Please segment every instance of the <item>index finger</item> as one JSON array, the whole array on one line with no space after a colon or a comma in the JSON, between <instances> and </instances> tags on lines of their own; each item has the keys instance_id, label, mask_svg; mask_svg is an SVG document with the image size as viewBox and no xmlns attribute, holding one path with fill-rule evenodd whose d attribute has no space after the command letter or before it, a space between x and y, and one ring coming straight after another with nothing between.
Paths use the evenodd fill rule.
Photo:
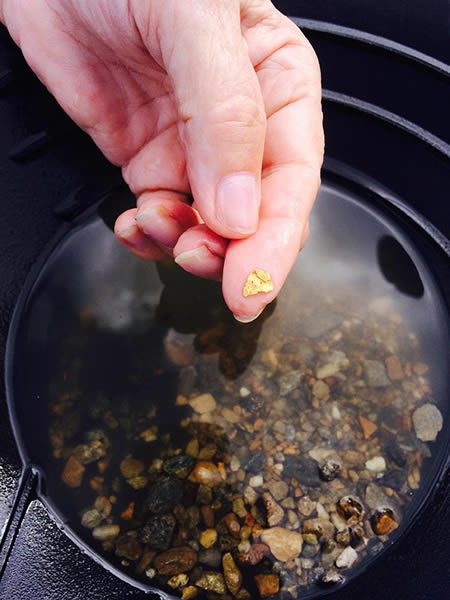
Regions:
<instances>
[{"instance_id":1,"label":"index finger","mask_svg":"<svg viewBox=\"0 0 450 600\"><path fill-rule=\"evenodd\" d=\"M267 117L267 130L262 173L262 198L259 227L256 233L245 239L231 241L226 254L223 275L223 293L228 306L239 320L248 321L256 317L278 294L297 257L303 233L320 184L320 170L323 154L323 137L320 92L320 74L314 53L298 30L294 33L293 24L287 25L281 20L284 38L284 42L280 47L280 29L277 29L276 39L278 47L259 62L255 68L262 89ZM269 274L274 288L270 291L262 291L253 295L244 296L244 288L248 278L258 268ZM260 58L263 49L255 28L248 41L250 54L253 50L254 60ZM259 34L264 38L267 34L267 27Z\"/></svg>"}]
</instances>

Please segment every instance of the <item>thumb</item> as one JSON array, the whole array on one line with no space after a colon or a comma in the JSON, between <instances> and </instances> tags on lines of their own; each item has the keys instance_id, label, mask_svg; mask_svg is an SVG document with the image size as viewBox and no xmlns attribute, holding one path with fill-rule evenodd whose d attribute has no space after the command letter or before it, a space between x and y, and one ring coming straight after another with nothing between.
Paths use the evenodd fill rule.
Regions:
<instances>
[{"instance_id":1,"label":"thumb","mask_svg":"<svg viewBox=\"0 0 450 600\"><path fill-rule=\"evenodd\" d=\"M175 26L175 39L169 53L161 52L168 57L165 66L173 83L179 119L179 135L184 147L189 180L197 208L207 225L219 235L229 238L242 238L254 232L258 224L260 201L260 184L266 120L262 96L256 74L249 58L246 46L241 34L239 1L235 0L199 0L194 3L179 3L177 21L181 26L179 32Z\"/></svg>"}]
</instances>

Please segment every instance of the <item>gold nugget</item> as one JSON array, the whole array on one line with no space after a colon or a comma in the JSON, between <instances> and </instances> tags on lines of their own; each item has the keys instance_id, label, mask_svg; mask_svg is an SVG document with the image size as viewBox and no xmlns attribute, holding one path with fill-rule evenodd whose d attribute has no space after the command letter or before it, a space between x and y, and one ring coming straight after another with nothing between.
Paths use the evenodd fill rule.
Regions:
<instances>
[{"instance_id":1,"label":"gold nugget","mask_svg":"<svg viewBox=\"0 0 450 600\"><path fill-rule=\"evenodd\" d=\"M250 273L248 277L245 285L243 289L243 296L245 297L257 294L261 292L266 293L272 292L274 288L270 273L267 272L261 269L257 269Z\"/></svg>"}]
</instances>

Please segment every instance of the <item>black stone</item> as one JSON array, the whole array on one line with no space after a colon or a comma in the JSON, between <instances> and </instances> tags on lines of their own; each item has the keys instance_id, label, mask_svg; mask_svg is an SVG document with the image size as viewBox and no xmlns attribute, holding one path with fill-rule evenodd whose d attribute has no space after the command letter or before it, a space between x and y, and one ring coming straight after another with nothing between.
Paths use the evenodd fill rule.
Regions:
<instances>
[{"instance_id":1,"label":"black stone","mask_svg":"<svg viewBox=\"0 0 450 600\"><path fill-rule=\"evenodd\" d=\"M165 461L163 468L165 472L170 475L174 475L179 478L186 478L192 470L196 461L191 456L185 455L178 455L172 457Z\"/></svg>"},{"instance_id":2,"label":"black stone","mask_svg":"<svg viewBox=\"0 0 450 600\"><path fill-rule=\"evenodd\" d=\"M389 487L395 490L400 490L403 486L406 480L406 472L403 470L391 470L382 478L381 482L383 486Z\"/></svg>"},{"instance_id":3,"label":"black stone","mask_svg":"<svg viewBox=\"0 0 450 600\"><path fill-rule=\"evenodd\" d=\"M320 464L319 468L319 472L321 479L328 482L332 480L339 475L342 469L342 464L338 461L332 457L328 457Z\"/></svg>"},{"instance_id":4,"label":"black stone","mask_svg":"<svg viewBox=\"0 0 450 600\"><path fill-rule=\"evenodd\" d=\"M266 456L265 452L259 452L251 455L247 462L244 466L244 470L248 473L255 474L259 474L263 470L266 463Z\"/></svg>"},{"instance_id":5,"label":"black stone","mask_svg":"<svg viewBox=\"0 0 450 600\"><path fill-rule=\"evenodd\" d=\"M173 535L176 523L174 516L170 514L165 514L158 516L152 516L143 528L141 532L141 540L152 548L156 550L164 551L169 549Z\"/></svg>"},{"instance_id":6,"label":"black stone","mask_svg":"<svg viewBox=\"0 0 450 600\"><path fill-rule=\"evenodd\" d=\"M405 468L407 465L407 459L406 455L397 442L393 437L386 446L386 452L388 457L396 464L401 468Z\"/></svg>"},{"instance_id":7,"label":"black stone","mask_svg":"<svg viewBox=\"0 0 450 600\"><path fill-rule=\"evenodd\" d=\"M155 483L148 496L144 507L151 512L157 514L163 513L173 509L175 505L180 503L183 497L183 484L182 480L169 476Z\"/></svg>"},{"instance_id":8,"label":"black stone","mask_svg":"<svg viewBox=\"0 0 450 600\"><path fill-rule=\"evenodd\" d=\"M283 477L288 478L294 478L301 484L309 486L318 486L320 483L319 472L316 461L310 458L287 455L284 464Z\"/></svg>"}]
</instances>

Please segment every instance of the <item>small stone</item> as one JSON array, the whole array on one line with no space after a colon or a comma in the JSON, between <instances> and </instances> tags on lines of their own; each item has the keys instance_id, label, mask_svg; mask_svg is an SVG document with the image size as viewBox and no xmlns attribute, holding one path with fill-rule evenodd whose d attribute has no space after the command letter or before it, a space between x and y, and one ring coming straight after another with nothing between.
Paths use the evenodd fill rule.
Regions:
<instances>
[{"instance_id":1,"label":"small stone","mask_svg":"<svg viewBox=\"0 0 450 600\"><path fill-rule=\"evenodd\" d=\"M119 535L120 531L120 526L112 524L113 525L101 525L93 529L92 534L95 539L102 541L113 540Z\"/></svg>"},{"instance_id":2,"label":"small stone","mask_svg":"<svg viewBox=\"0 0 450 600\"><path fill-rule=\"evenodd\" d=\"M336 506L338 513L346 520L349 525L355 525L360 522L363 518L364 514L364 510L361 502L358 498L351 496L343 496L339 501Z\"/></svg>"},{"instance_id":3,"label":"small stone","mask_svg":"<svg viewBox=\"0 0 450 600\"><path fill-rule=\"evenodd\" d=\"M143 552L143 547L139 542L137 538L137 531L130 531L121 535L117 540L115 550L115 554L120 557L123 557L131 561L137 561L141 556Z\"/></svg>"},{"instance_id":4,"label":"small stone","mask_svg":"<svg viewBox=\"0 0 450 600\"><path fill-rule=\"evenodd\" d=\"M268 487L269 491L272 495L275 500L279 501L286 497L289 491L289 487L285 481L274 481L269 483Z\"/></svg>"},{"instance_id":5,"label":"small stone","mask_svg":"<svg viewBox=\"0 0 450 600\"><path fill-rule=\"evenodd\" d=\"M241 518L245 518L247 514L247 511L245 507L244 500L241 496L240 496L233 498L232 505L233 511L237 516Z\"/></svg>"},{"instance_id":6,"label":"small stone","mask_svg":"<svg viewBox=\"0 0 450 600\"><path fill-rule=\"evenodd\" d=\"M178 504L180 503L183 496L183 481L170 476L167 476L155 484L151 489L146 502L146 508L151 512L157 514L171 510Z\"/></svg>"},{"instance_id":7,"label":"small stone","mask_svg":"<svg viewBox=\"0 0 450 600\"><path fill-rule=\"evenodd\" d=\"M333 524L329 521L324 519L318 518L314 518L312 519L308 519L303 522L303 533L311 533L317 536L317 538L321 540L325 540L329 539L333 537L335 528Z\"/></svg>"},{"instance_id":8,"label":"small stone","mask_svg":"<svg viewBox=\"0 0 450 600\"><path fill-rule=\"evenodd\" d=\"M236 595L236 600L252 600L251 598L251 594L245 588L241 588L241 589Z\"/></svg>"},{"instance_id":9,"label":"small stone","mask_svg":"<svg viewBox=\"0 0 450 600\"><path fill-rule=\"evenodd\" d=\"M222 560L225 582L227 587L231 594L235 596L238 592L241 587L243 579L242 574L235 562L231 553L227 553L223 556Z\"/></svg>"},{"instance_id":10,"label":"small stone","mask_svg":"<svg viewBox=\"0 0 450 600\"><path fill-rule=\"evenodd\" d=\"M182 591L182 600L191 600L197 596L198 594L198 590L199 589L194 586L186 586Z\"/></svg>"},{"instance_id":11,"label":"small stone","mask_svg":"<svg viewBox=\"0 0 450 600\"><path fill-rule=\"evenodd\" d=\"M191 365L194 361L194 352L190 335L181 335L171 328L163 341L166 355L172 363L178 366L183 367Z\"/></svg>"},{"instance_id":12,"label":"small stone","mask_svg":"<svg viewBox=\"0 0 450 600\"><path fill-rule=\"evenodd\" d=\"M172 514L168 513L169 514L157 515L150 517L141 532L141 540L155 550L167 550L170 546L176 524L175 518Z\"/></svg>"},{"instance_id":13,"label":"small stone","mask_svg":"<svg viewBox=\"0 0 450 600\"><path fill-rule=\"evenodd\" d=\"M202 574L200 578L195 581L195 585L205 590L214 592L218 594L226 594L226 587L224 578L222 574L217 572L209 572L207 571Z\"/></svg>"},{"instance_id":14,"label":"small stone","mask_svg":"<svg viewBox=\"0 0 450 600\"><path fill-rule=\"evenodd\" d=\"M122 474L126 479L130 479L138 476L144 471L145 467L144 463L137 459L132 456L128 456L123 460L121 461L120 466L120 470Z\"/></svg>"},{"instance_id":15,"label":"small stone","mask_svg":"<svg viewBox=\"0 0 450 600\"><path fill-rule=\"evenodd\" d=\"M202 532L200 536L200 544L205 548L209 548L215 544L217 540L218 536L217 530L215 529L207 529L203 531Z\"/></svg>"},{"instance_id":16,"label":"small stone","mask_svg":"<svg viewBox=\"0 0 450 600\"><path fill-rule=\"evenodd\" d=\"M216 402L212 394L208 393L204 393L191 399L189 402L194 411L200 414L204 414L212 412L216 407Z\"/></svg>"},{"instance_id":17,"label":"small stone","mask_svg":"<svg viewBox=\"0 0 450 600\"><path fill-rule=\"evenodd\" d=\"M266 462L266 456L265 452L260 452L252 455L246 463L243 469L248 473L252 474L256 474L260 472L264 469Z\"/></svg>"},{"instance_id":18,"label":"small stone","mask_svg":"<svg viewBox=\"0 0 450 600\"><path fill-rule=\"evenodd\" d=\"M259 563L264 557L270 553L270 549L268 545L264 544L253 544L249 549L243 552L239 556L239 562L243 564L251 565L255 565Z\"/></svg>"},{"instance_id":19,"label":"small stone","mask_svg":"<svg viewBox=\"0 0 450 600\"><path fill-rule=\"evenodd\" d=\"M189 476L189 480L195 483L206 485L208 487L216 487L222 480L220 473L217 467L214 463L207 461L198 461L194 468Z\"/></svg>"},{"instance_id":20,"label":"small stone","mask_svg":"<svg viewBox=\"0 0 450 600\"><path fill-rule=\"evenodd\" d=\"M309 516L314 512L316 505L316 503L307 496L302 496L298 501L297 506L299 510L300 513L304 516Z\"/></svg>"},{"instance_id":21,"label":"small stone","mask_svg":"<svg viewBox=\"0 0 450 600\"><path fill-rule=\"evenodd\" d=\"M167 583L171 588L176 589L177 589L184 586L188 583L189 579L188 575L184 573L180 573L180 574L174 576L169 579Z\"/></svg>"},{"instance_id":22,"label":"small stone","mask_svg":"<svg viewBox=\"0 0 450 600\"><path fill-rule=\"evenodd\" d=\"M335 565L339 568L349 568L354 564L358 557L357 552L350 546L344 549L339 555L336 559Z\"/></svg>"},{"instance_id":23,"label":"small stone","mask_svg":"<svg viewBox=\"0 0 450 600\"><path fill-rule=\"evenodd\" d=\"M349 528L347 528L342 531L337 532L335 538L337 543L342 546L349 546L351 541L351 533Z\"/></svg>"},{"instance_id":24,"label":"small stone","mask_svg":"<svg viewBox=\"0 0 450 600\"><path fill-rule=\"evenodd\" d=\"M150 565L152 561L156 554L156 552L152 551L146 550L142 555L137 565L136 570L137 574L142 574ZM156 570L155 573L156 575Z\"/></svg>"},{"instance_id":25,"label":"small stone","mask_svg":"<svg viewBox=\"0 0 450 600\"><path fill-rule=\"evenodd\" d=\"M195 463L193 457L186 455L177 455L172 457L165 461L163 467L164 471L170 475L174 475L179 478L182 479L187 477L191 471Z\"/></svg>"},{"instance_id":26,"label":"small stone","mask_svg":"<svg viewBox=\"0 0 450 600\"><path fill-rule=\"evenodd\" d=\"M367 382L370 387L386 387L392 384L387 376L385 367L383 363L379 361L375 360L365 360L362 362Z\"/></svg>"},{"instance_id":27,"label":"small stone","mask_svg":"<svg viewBox=\"0 0 450 600\"><path fill-rule=\"evenodd\" d=\"M359 420L365 439L367 439L378 429L377 425L363 416L359 416Z\"/></svg>"},{"instance_id":28,"label":"small stone","mask_svg":"<svg viewBox=\"0 0 450 600\"><path fill-rule=\"evenodd\" d=\"M199 504L209 505L212 501L212 493L211 489L207 486L203 485L199 485L197 492L197 496L196 501Z\"/></svg>"},{"instance_id":29,"label":"small stone","mask_svg":"<svg viewBox=\"0 0 450 600\"><path fill-rule=\"evenodd\" d=\"M388 535L393 531L398 528L398 524L395 520L394 515L392 510L388 509L384 509L382 510L376 511L371 520L372 529L376 535Z\"/></svg>"},{"instance_id":30,"label":"small stone","mask_svg":"<svg viewBox=\"0 0 450 600\"><path fill-rule=\"evenodd\" d=\"M320 463L319 467L319 471L321 479L325 481L331 481L337 477L340 473L342 469L342 462L336 457L329 457Z\"/></svg>"},{"instance_id":31,"label":"small stone","mask_svg":"<svg viewBox=\"0 0 450 600\"><path fill-rule=\"evenodd\" d=\"M145 488L148 484L148 477L144 475L139 475L141 476L134 477L130 479L127 479L127 484L131 486L134 490L137 490Z\"/></svg>"},{"instance_id":32,"label":"small stone","mask_svg":"<svg viewBox=\"0 0 450 600\"><path fill-rule=\"evenodd\" d=\"M150 579L153 579L156 575L156 570L153 568L149 568L145 571L145 575Z\"/></svg>"},{"instance_id":33,"label":"small stone","mask_svg":"<svg viewBox=\"0 0 450 600\"><path fill-rule=\"evenodd\" d=\"M188 442L188 443L186 447L186 454L194 458L197 458L199 453L199 443L198 439L193 439Z\"/></svg>"},{"instance_id":34,"label":"small stone","mask_svg":"<svg viewBox=\"0 0 450 600\"><path fill-rule=\"evenodd\" d=\"M318 486L320 483L319 473L317 467L317 463L309 457L288 455L286 458L284 465L283 475L288 478L294 478L301 484L309 486Z\"/></svg>"},{"instance_id":35,"label":"small stone","mask_svg":"<svg viewBox=\"0 0 450 600\"><path fill-rule=\"evenodd\" d=\"M264 530L261 536L261 540L268 545L272 554L280 561L285 562L293 559L299 555L302 549L303 539L301 534L290 530L279 527L274 527L270 529Z\"/></svg>"},{"instance_id":36,"label":"small stone","mask_svg":"<svg viewBox=\"0 0 450 600\"><path fill-rule=\"evenodd\" d=\"M87 528L92 529L98 526L103 521L104 517L96 508L88 509L83 511L81 521L82 525Z\"/></svg>"},{"instance_id":37,"label":"small stone","mask_svg":"<svg viewBox=\"0 0 450 600\"><path fill-rule=\"evenodd\" d=\"M236 516L233 512L231 512L224 517L224 522L229 532L233 537L240 538L240 528L241 530L240 524Z\"/></svg>"},{"instance_id":38,"label":"small stone","mask_svg":"<svg viewBox=\"0 0 450 600\"><path fill-rule=\"evenodd\" d=\"M258 495L255 491L251 486L247 486L244 491L244 494L245 502L250 505L254 505L258 499Z\"/></svg>"},{"instance_id":39,"label":"small stone","mask_svg":"<svg viewBox=\"0 0 450 600\"><path fill-rule=\"evenodd\" d=\"M217 548L209 548L200 552L198 558L199 562L210 567L214 569L219 567L221 563L221 555L222 557L221 551Z\"/></svg>"},{"instance_id":40,"label":"small stone","mask_svg":"<svg viewBox=\"0 0 450 600\"><path fill-rule=\"evenodd\" d=\"M230 470L233 472L235 472L239 470L241 465L240 464L239 458L237 456L233 455L231 458L230 463Z\"/></svg>"},{"instance_id":41,"label":"small stone","mask_svg":"<svg viewBox=\"0 0 450 600\"><path fill-rule=\"evenodd\" d=\"M313 395L320 400L325 399L329 396L329 387L323 380L319 379L313 386L312 391Z\"/></svg>"},{"instance_id":42,"label":"small stone","mask_svg":"<svg viewBox=\"0 0 450 600\"><path fill-rule=\"evenodd\" d=\"M441 412L434 404L426 403L415 410L412 416L415 431L417 438L423 441L434 441L441 430L443 425L443 418Z\"/></svg>"},{"instance_id":43,"label":"small stone","mask_svg":"<svg viewBox=\"0 0 450 600\"><path fill-rule=\"evenodd\" d=\"M273 498L270 493L265 493L263 496L264 503L267 513L267 523L270 527L274 527L280 524L284 518L284 511L280 505Z\"/></svg>"},{"instance_id":44,"label":"small stone","mask_svg":"<svg viewBox=\"0 0 450 600\"><path fill-rule=\"evenodd\" d=\"M340 370L340 365L334 362L330 362L320 366L316 370L316 377L319 379L325 379L332 376L336 375Z\"/></svg>"},{"instance_id":45,"label":"small stone","mask_svg":"<svg viewBox=\"0 0 450 600\"><path fill-rule=\"evenodd\" d=\"M82 444L76 447L73 452L73 456L83 465L89 464L98 460L106 455L106 448L104 444L101 440L92 440L86 444Z\"/></svg>"},{"instance_id":46,"label":"small stone","mask_svg":"<svg viewBox=\"0 0 450 600\"><path fill-rule=\"evenodd\" d=\"M194 550L188 547L175 547L157 556L154 560L154 565L159 575L164 575L171 576L190 571L194 567L197 562L198 555Z\"/></svg>"},{"instance_id":47,"label":"small stone","mask_svg":"<svg viewBox=\"0 0 450 600\"><path fill-rule=\"evenodd\" d=\"M389 378L394 381L396 380L400 380L404 378L404 373L400 359L395 355L390 355L385 361L387 372Z\"/></svg>"},{"instance_id":48,"label":"small stone","mask_svg":"<svg viewBox=\"0 0 450 600\"><path fill-rule=\"evenodd\" d=\"M70 456L65 465L61 477L62 481L69 487L74 488L79 487L81 484L85 470L85 468L74 456Z\"/></svg>"},{"instance_id":49,"label":"small stone","mask_svg":"<svg viewBox=\"0 0 450 600\"><path fill-rule=\"evenodd\" d=\"M289 394L298 388L303 377L303 372L300 370L292 370L287 373L283 374L279 379L280 390L280 394L282 397Z\"/></svg>"},{"instance_id":50,"label":"small stone","mask_svg":"<svg viewBox=\"0 0 450 600\"><path fill-rule=\"evenodd\" d=\"M332 586L337 585L343 583L344 579L343 576L335 571L329 571L322 576L320 581L325 585L328 586Z\"/></svg>"},{"instance_id":51,"label":"small stone","mask_svg":"<svg viewBox=\"0 0 450 600\"><path fill-rule=\"evenodd\" d=\"M207 528L212 528L214 527L215 517L214 512L211 507L212 506L205 504L207 505L201 505L200 512L204 523Z\"/></svg>"},{"instance_id":52,"label":"small stone","mask_svg":"<svg viewBox=\"0 0 450 600\"><path fill-rule=\"evenodd\" d=\"M254 576L254 580L258 589L260 596L263 598L272 596L278 593L280 588L280 584L279 575L273 574L260 574Z\"/></svg>"},{"instance_id":53,"label":"small stone","mask_svg":"<svg viewBox=\"0 0 450 600\"><path fill-rule=\"evenodd\" d=\"M226 421L227 421L234 424L239 423L240 419L239 415L232 410L228 408L224 408L222 411L222 414Z\"/></svg>"},{"instance_id":54,"label":"small stone","mask_svg":"<svg viewBox=\"0 0 450 600\"><path fill-rule=\"evenodd\" d=\"M378 473L382 472L386 470L386 464L385 459L381 456L376 456L371 459L367 460L365 463L366 468L371 471Z\"/></svg>"},{"instance_id":55,"label":"small stone","mask_svg":"<svg viewBox=\"0 0 450 600\"><path fill-rule=\"evenodd\" d=\"M262 486L264 481L262 476L260 475L255 475L249 479L249 485L254 488L257 488Z\"/></svg>"}]
</instances>

